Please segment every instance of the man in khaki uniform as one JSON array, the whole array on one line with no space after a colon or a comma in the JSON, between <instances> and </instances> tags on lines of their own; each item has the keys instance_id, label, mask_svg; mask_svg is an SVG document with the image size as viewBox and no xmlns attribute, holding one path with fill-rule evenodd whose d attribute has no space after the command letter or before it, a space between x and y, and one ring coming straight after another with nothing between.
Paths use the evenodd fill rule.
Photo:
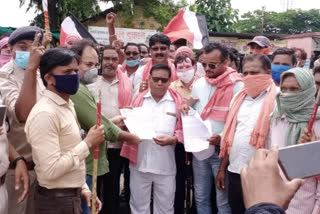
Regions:
<instances>
[{"instance_id":1,"label":"man in khaki uniform","mask_svg":"<svg viewBox=\"0 0 320 214\"><path fill-rule=\"evenodd\" d=\"M41 38L43 34L41 29L33 26L17 28L11 35L9 39L9 43L12 47L13 59L0 69L0 87L4 103L7 107L7 115L9 119L10 129L7 135L9 142L17 151L21 156L15 159L14 163L18 161L25 160L30 179L30 192L26 199L18 204L18 200L23 189L22 187L17 188L17 184L21 182L25 183L27 179L23 177L15 178L14 164L10 165L6 178L6 184L8 189L9 203L9 214L33 214L34 210L33 206L34 192L36 184L36 176L34 170L34 165L31 154L31 148L27 141L24 131L24 124L32 108L40 97L44 88L38 70L40 59L45 50L44 46L40 45Z\"/></svg>"}]
</instances>

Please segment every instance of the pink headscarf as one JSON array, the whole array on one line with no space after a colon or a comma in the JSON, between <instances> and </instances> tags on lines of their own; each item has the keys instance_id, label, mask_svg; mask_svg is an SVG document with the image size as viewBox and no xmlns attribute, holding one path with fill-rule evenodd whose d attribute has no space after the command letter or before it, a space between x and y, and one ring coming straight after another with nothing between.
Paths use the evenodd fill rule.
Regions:
<instances>
[{"instance_id":1,"label":"pink headscarf","mask_svg":"<svg viewBox=\"0 0 320 214\"><path fill-rule=\"evenodd\" d=\"M2 53L0 52L0 68L5 64L10 61L11 57L12 57L11 53L5 53L7 52ZM4 37L4 38L0 40L0 51L8 44L9 37Z\"/></svg>"},{"instance_id":2,"label":"pink headscarf","mask_svg":"<svg viewBox=\"0 0 320 214\"><path fill-rule=\"evenodd\" d=\"M68 43L72 42L72 44L76 42L81 40L81 39L78 35L70 34L72 35L68 35L65 41L65 46L69 49L70 49L72 45L71 45Z\"/></svg>"}]
</instances>

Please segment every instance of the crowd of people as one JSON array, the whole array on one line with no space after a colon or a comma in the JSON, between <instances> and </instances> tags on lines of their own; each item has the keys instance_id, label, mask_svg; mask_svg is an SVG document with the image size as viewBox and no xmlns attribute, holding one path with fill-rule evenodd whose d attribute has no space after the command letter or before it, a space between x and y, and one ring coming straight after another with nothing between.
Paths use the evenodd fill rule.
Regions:
<instances>
[{"instance_id":1,"label":"crowd of people","mask_svg":"<svg viewBox=\"0 0 320 214\"><path fill-rule=\"evenodd\" d=\"M132 214L179 214L188 213L209 214L215 212L222 214L284 213L293 214L320 214L320 183L317 177L288 181L278 166L278 156L277 147L285 147L320 139L320 112L316 117L312 133L306 129L315 103L320 84L320 62L315 61L313 70L303 68L307 57L303 49L278 48L269 58L271 43L266 36L257 36L249 43L250 53L241 59L238 51L218 43L210 43L195 53L190 47L171 44L169 37L161 33L153 34L147 44L123 43L116 38L114 25L116 14L110 13L106 16L110 45L97 45L93 41L69 34L65 44L58 47L47 48L51 41L51 34L33 26L20 27L0 40L0 87L2 104L6 106L7 113L0 131L0 214L70 214L91 213L90 209L95 206L98 212L105 214L118 214L121 199L128 206ZM213 153L202 159L195 153L185 152L182 118L182 114L188 114L191 108L199 114L202 120L210 122L212 135L208 140ZM128 130L120 113L120 109L142 107L146 115L152 119L156 136L151 140L142 139ZM96 204L92 204L94 148L99 147L97 178L97 193ZM101 101L101 125L97 125L97 101ZM192 170L192 185L187 185L187 168ZM186 208L187 197L191 197L192 206ZM186 189L193 192L186 195Z\"/></svg>"}]
</instances>

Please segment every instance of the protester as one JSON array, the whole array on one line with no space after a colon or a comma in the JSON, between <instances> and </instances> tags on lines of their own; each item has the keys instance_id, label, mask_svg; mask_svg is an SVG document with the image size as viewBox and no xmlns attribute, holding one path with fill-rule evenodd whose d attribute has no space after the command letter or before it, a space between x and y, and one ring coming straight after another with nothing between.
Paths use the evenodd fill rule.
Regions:
<instances>
[{"instance_id":1,"label":"protester","mask_svg":"<svg viewBox=\"0 0 320 214\"><path fill-rule=\"evenodd\" d=\"M277 86L281 85L280 84L280 78L282 73L294 67L297 63L297 61L294 50L293 49L285 48L280 48L276 50L275 50L272 55L272 62L271 68L272 74L272 78Z\"/></svg>"},{"instance_id":2,"label":"protester","mask_svg":"<svg viewBox=\"0 0 320 214\"><path fill-rule=\"evenodd\" d=\"M299 188L303 183L302 179L295 179L289 182L285 182L280 176L278 166L278 149L272 148L271 150L259 149L249 163L248 166L243 168L241 172L241 181L243 192L245 205L247 209L245 214L284 214L288 206L291 199Z\"/></svg>"},{"instance_id":3,"label":"protester","mask_svg":"<svg viewBox=\"0 0 320 214\"><path fill-rule=\"evenodd\" d=\"M150 71L152 67L153 66L157 64L168 64L172 72L171 79L169 80L174 81L178 79L174 66L174 65L169 59L169 54L170 40L166 35L159 33L152 35L149 41L149 44L151 56L151 60L145 65L139 68L136 72L135 80L133 84L134 89L133 92L134 95L138 93L138 92L142 92L148 89L149 85L148 87L147 80L148 80L150 75Z\"/></svg>"},{"instance_id":4,"label":"protester","mask_svg":"<svg viewBox=\"0 0 320 214\"><path fill-rule=\"evenodd\" d=\"M192 97L199 99L192 107L200 114L202 119L210 121L212 129L213 136L208 139L210 143L210 147L215 147L216 151L207 158L203 160L198 160L195 154L193 156L193 169L194 179L195 197L197 212L202 214L211 213L212 205L210 200L212 187L213 177L217 176L220 163L219 155L220 135L223 129L226 117L228 113L229 105L233 96L242 88L241 75L231 68L227 67L227 61L228 53L226 47L225 47L218 43L211 43L204 48L204 53L202 59L202 64L206 72L206 76L199 79L193 84L192 91ZM227 191L216 189L217 206L219 213L231 213L228 201Z\"/></svg>"},{"instance_id":5,"label":"protester","mask_svg":"<svg viewBox=\"0 0 320 214\"><path fill-rule=\"evenodd\" d=\"M169 59L173 62L175 57L175 53L177 49L177 48L174 44L170 44L169 49Z\"/></svg>"},{"instance_id":6,"label":"protester","mask_svg":"<svg viewBox=\"0 0 320 214\"><path fill-rule=\"evenodd\" d=\"M129 146L124 143L121 154L130 160L130 187L131 193L130 202L131 214L145 214L150 213L150 198L153 184L153 213L158 214L163 213L170 214L174 214L174 199L176 187L176 167L174 151L175 151L175 144L179 142L183 142L182 125L179 113L179 109L182 103L182 99L176 92L169 88L171 75L171 68L166 64L157 64L151 68L148 82L150 89L146 90L135 97L132 102L132 107L143 107L146 113L153 119L156 136L152 141L148 140L144 140L137 146Z\"/></svg>"},{"instance_id":7,"label":"protester","mask_svg":"<svg viewBox=\"0 0 320 214\"><path fill-rule=\"evenodd\" d=\"M281 82L280 86L281 92L277 94L276 101L277 101L277 105L271 117L268 148L278 144L279 148L298 144L304 130L307 126L314 108L316 88L312 74L301 68L293 68L281 75ZM320 213L320 203L319 199L320 191L318 181L316 177L305 178L303 184L293 198L290 203L286 213L292 214L299 213L309 214L316 213ZM317 119L314 124L314 130L316 139L320 140L320 114L318 114ZM283 174L282 172L282 179L287 180Z\"/></svg>"},{"instance_id":8,"label":"protester","mask_svg":"<svg viewBox=\"0 0 320 214\"><path fill-rule=\"evenodd\" d=\"M307 54L304 49L300 48L294 48L292 49L296 52L295 53L297 59L297 63L296 66L298 67L302 67L300 68L304 67L305 64L307 59Z\"/></svg>"},{"instance_id":9,"label":"protester","mask_svg":"<svg viewBox=\"0 0 320 214\"><path fill-rule=\"evenodd\" d=\"M267 37L263 36L255 36L252 41L247 44L250 48L250 53L257 53L262 54L266 56L269 54L271 46L270 40Z\"/></svg>"},{"instance_id":10,"label":"protester","mask_svg":"<svg viewBox=\"0 0 320 214\"><path fill-rule=\"evenodd\" d=\"M4 133L3 126L1 126L0 129L0 213L5 214L9 213L8 212L8 195L5 183L5 178L6 174L9 164L9 154L8 150L9 148L8 141L5 134L4 136Z\"/></svg>"},{"instance_id":11,"label":"protester","mask_svg":"<svg viewBox=\"0 0 320 214\"><path fill-rule=\"evenodd\" d=\"M77 114L77 118L82 128L86 133L96 122L96 114L97 110L95 98L91 94L85 84L92 83L97 77L98 55L98 51L94 43L89 40L82 40L75 43L70 49L80 56L79 70L80 82L79 89L76 94L70 97L74 104L74 107ZM99 146L98 169L97 190L99 198L105 201L104 193L108 190L101 191L106 179L109 168L106 152L106 142L111 141L122 140L132 142L136 141L139 142L138 138L126 132L122 131L102 115L101 123L104 125L105 131L105 142L101 143ZM92 188L93 162L93 150L90 150L90 155L86 159L86 171L87 177L86 182L91 190ZM90 213L89 209L84 202L82 205L83 213ZM89 75L86 74L90 71ZM103 203L104 206L107 203Z\"/></svg>"},{"instance_id":12,"label":"protester","mask_svg":"<svg viewBox=\"0 0 320 214\"><path fill-rule=\"evenodd\" d=\"M201 61L202 63L202 58L204 53L204 49L203 48L199 50L198 50L195 55L196 67L196 74L195 74L197 78L200 78L205 76L205 71L203 67Z\"/></svg>"},{"instance_id":13,"label":"protester","mask_svg":"<svg viewBox=\"0 0 320 214\"><path fill-rule=\"evenodd\" d=\"M120 109L130 106L132 89L128 76L118 68L119 60L118 54L115 48L111 46L105 46L103 54L102 75L98 78L97 82L88 86L91 93L96 97L97 97L99 89L101 91L102 113L105 117L116 123L120 128L124 129L123 117L120 116ZM120 153L122 145L122 141L113 141L108 144L107 154L109 163L109 172L106 176L104 183L105 184L104 189L106 194L102 213L110 213L114 214L119 212L119 203L120 181L120 176L123 164L126 160L120 156ZM141 140L136 137L132 141L137 143Z\"/></svg>"},{"instance_id":14,"label":"protester","mask_svg":"<svg viewBox=\"0 0 320 214\"><path fill-rule=\"evenodd\" d=\"M126 59L124 63L121 68L122 72L126 73L129 78L129 80L130 80L132 87L135 80L136 71L137 71L140 66L140 51L139 46L135 43L127 43L125 47L124 48L125 57Z\"/></svg>"},{"instance_id":15,"label":"protester","mask_svg":"<svg viewBox=\"0 0 320 214\"><path fill-rule=\"evenodd\" d=\"M31 148L27 141L24 131L25 122L32 108L40 98L44 89L38 70L40 58L45 51L45 47L40 44L41 38L43 34L40 28L32 26L28 26L18 28L11 34L8 42L12 47L12 59L0 69L0 83L1 93L3 97L3 102L7 107L7 116L9 120L10 130L7 134L9 142L17 151L21 156L16 158L16 160L25 158L30 180L29 193L26 199L21 203L16 203L21 200L21 191L23 187L15 181L27 182L27 178L22 177L14 179L17 175L14 170L15 166L11 164L6 175L6 183L8 191L9 201L9 214L29 214L34 213L34 195L36 184L36 176L34 170L34 165L31 154ZM17 192L16 185L19 187Z\"/></svg>"},{"instance_id":16,"label":"protester","mask_svg":"<svg viewBox=\"0 0 320 214\"><path fill-rule=\"evenodd\" d=\"M5 37L0 40L0 68L8 62L9 62L12 56L11 49L8 43L9 37Z\"/></svg>"},{"instance_id":17,"label":"protester","mask_svg":"<svg viewBox=\"0 0 320 214\"><path fill-rule=\"evenodd\" d=\"M315 82L316 88L316 94L315 96L319 95L318 94L318 92L320 88L320 66L317 66L313 68L313 74Z\"/></svg>"},{"instance_id":18,"label":"protester","mask_svg":"<svg viewBox=\"0 0 320 214\"><path fill-rule=\"evenodd\" d=\"M140 59L149 58L149 48L146 44L140 43L138 44L140 51Z\"/></svg>"},{"instance_id":19,"label":"protester","mask_svg":"<svg viewBox=\"0 0 320 214\"><path fill-rule=\"evenodd\" d=\"M195 62L192 56L193 53L191 49L185 46L181 46L177 51L176 50L174 63L176 68L177 75L179 79L175 81L170 84L170 88L174 90L180 94L184 101L190 105L196 101L192 97L191 92L192 86L196 79L195 76ZM185 148L183 144L177 144L175 148L175 157L177 170L176 179L176 188L174 208L176 214L183 213L184 211L186 194L185 188L190 188L185 186L187 174L186 171L188 170L186 164L190 165L191 158L186 158Z\"/></svg>"},{"instance_id":20,"label":"protester","mask_svg":"<svg viewBox=\"0 0 320 214\"><path fill-rule=\"evenodd\" d=\"M74 43L81 40L81 38L77 35L70 34L72 35L68 35L66 38L64 46L69 49L71 48Z\"/></svg>"},{"instance_id":21,"label":"protester","mask_svg":"<svg viewBox=\"0 0 320 214\"><path fill-rule=\"evenodd\" d=\"M239 53L237 49L233 48L228 48L228 64L227 66L239 72L240 72L239 65L240 61L239 63Z\"/></svg>"},{"instance_id":22,"label":"protester","mask_svg":"<svg viewBox=\"0 0 320 214\"><path fill-rule=\"evenodd\" d=\"M271 64L268 58L261 54L253 54L245 57L243 61L244 88L234 97L229 112L223 132L220 155L222 159L217 177L217 187L223 190L225 185L224 182L226 174L226 170L228 167L229 189L229 202L233 213L244 213L245 209L243 201L240 174L242 168L248 165L249 161L253 156L257 148L265 148L265 143L269 128L269 116L274 108L276 92L276 87L271 78Z\"/></svg>"},{"instance_id":23,"label":"protester","mask_svg":"<svg viewBox=\"0 0 320 214\"><path fill-rule=\"evenodd\" d=\"M28 141L32 148L32 155L34 160L38 183L35 195L35 213L46 214L51 212L66 213L81 213L80 195L86 201L89 207L91 202L91 193L88 187L85 183L85 159L89 153L89 148L97 146L104 140L104 129L103 125L98 127L94 126L90 129L86 138L82 141L74 109L73 104L70 100L70 95L75 94L79 88L78 59L75 53L65 48L55 48L47 51L42 57L40 63L40 69L41 77L46 88L43 96L34 106L30 113L26 122L25 130ZM101 202L97 198L97 210L100 211L101 207Z\"/></svg>"}]
</instances>

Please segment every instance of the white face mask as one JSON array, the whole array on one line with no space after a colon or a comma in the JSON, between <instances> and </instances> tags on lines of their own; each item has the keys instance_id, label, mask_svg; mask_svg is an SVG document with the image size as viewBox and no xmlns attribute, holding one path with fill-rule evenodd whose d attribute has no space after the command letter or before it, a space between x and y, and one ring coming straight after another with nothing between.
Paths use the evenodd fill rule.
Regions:
<instances>
[{"instance_id":1,"label":"white face mask","mask_svg":"<svg viewBox=\"0 0 320 214\"><path fill-rule=\"evenodd\" d=\"M90 84L95 82L98 76L98 69L95 67L85 72L83 78L82 77L82 82L86 84Z\"/></svg>"},{"instance_id":2,"label":"white face mask","mask_svg":"<svg viewBox=\"0 0 320 214\"><path fill-rule=\"evenodd\" d=\"M195 73L195 70L194 69L190 69L190 70L183 72L177 72L177 75L180 80L185 83L189 83L193 78Z\"/></svg>"}]
</instances>

